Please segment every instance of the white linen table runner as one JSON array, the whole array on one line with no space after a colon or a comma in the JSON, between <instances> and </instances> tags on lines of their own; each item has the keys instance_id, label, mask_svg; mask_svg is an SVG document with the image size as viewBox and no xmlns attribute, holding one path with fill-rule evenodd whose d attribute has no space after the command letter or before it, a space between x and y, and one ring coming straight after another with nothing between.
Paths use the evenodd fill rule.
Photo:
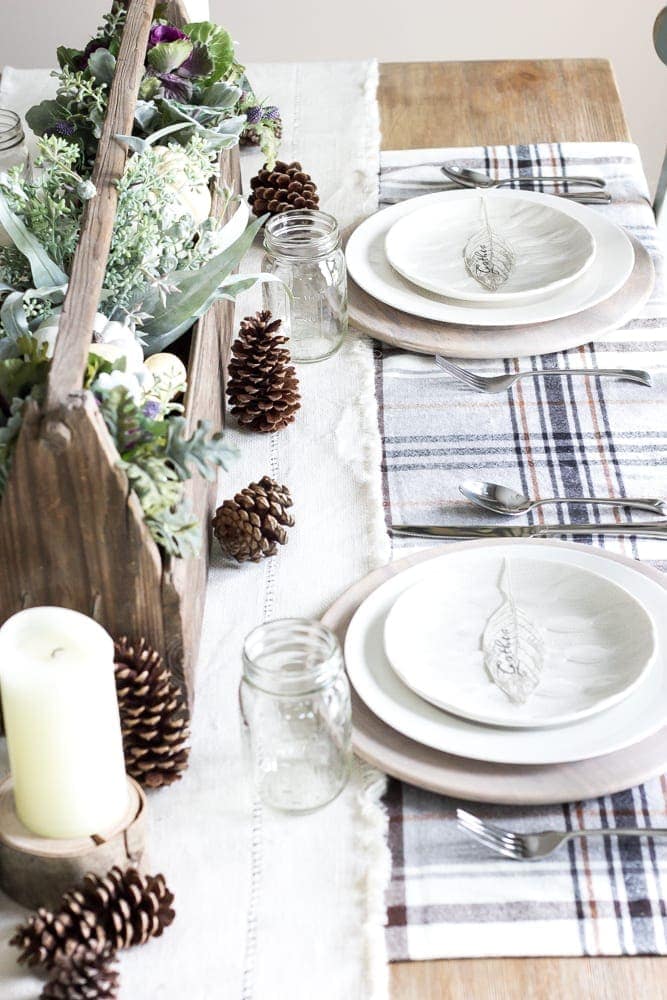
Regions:
<instances>
[{"instance_id":1,"label":"white linen table runner","mask_svg":"<svg viewBox=\"0 0 667 1000\"><path fill-rule=\"evenodd\" d=\"M237 695L242 637L266 618L320 615L344 588L388 559L389 549L382 517L380 457L372 352L367 340L351 336L336 355L325 363L298 367L303 405L293 426L275 435L240 433L230 420L229 437L242 451L240 462L220 479L220 501L267 473L291 489L296 524L278 556L261 564L229 565L214 546L198 675L190 768L182 781L149 797L151 870L163 871L176 896L176 921L160 939L121 956L121 1000L158 997L162 1000L312 1000L382 1000L386 995L383 891L387 866L383 813L378 803L383 781L375 772L357 764L347 790L328 808L307 817L290 818L269 813L252 801L247 772L241 758ZM345 227L376 208L379 141L375 62L249 65L248 73L259 97L280 106L284 122L281 157L300 160L317 181L323 206ZM7 941L24 912L4 897L0 901L0 995L3 1000L28 1000L39 993L39 980L20 971ZM55 83L47 71L4 70L0 105L22 111L53 92ZM262 160L255 150L242 154L245 191ZM257 291L238 303L237 320L261 306ZM241 270L257 271L259 251L253 250Z\"/></svg>"}]
</instances>

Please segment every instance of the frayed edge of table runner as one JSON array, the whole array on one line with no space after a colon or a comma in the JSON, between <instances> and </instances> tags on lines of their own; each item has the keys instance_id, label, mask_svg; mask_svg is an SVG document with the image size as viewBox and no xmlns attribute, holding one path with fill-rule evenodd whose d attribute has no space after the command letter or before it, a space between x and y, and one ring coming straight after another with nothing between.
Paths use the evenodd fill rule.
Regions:
<instances>
[{"instance_id":1,"label":"frayed edge of table runner","mask_svg":"<svg viewBox=\"0 0 667 1000\"><path fill-rule=\"evenodd\" d=\"M360 890L364 898L364 920L362 928L365 963L365 980L363 996L367 1000L389 1000L389 971L385 931L386 917L386 894L391 874L391 856L388 844L388 814L382 800L386 789L387 779L385 775L363 762L357 762L363 787L357 796L360 819L357 842L363 867L360 882Z\"/></svg>"}]
</instances>

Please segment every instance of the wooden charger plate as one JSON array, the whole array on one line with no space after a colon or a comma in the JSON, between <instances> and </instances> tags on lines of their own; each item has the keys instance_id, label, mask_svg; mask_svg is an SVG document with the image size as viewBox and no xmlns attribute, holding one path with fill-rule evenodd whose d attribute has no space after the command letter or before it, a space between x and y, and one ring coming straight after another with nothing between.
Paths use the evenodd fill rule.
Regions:
<instances>
[{"instance_id":1,"label":"wooden charger plate","mask_svg":"<svg viewBox=\"0 0 667 1000\"><path fill-rule=\"evenodd\" d=\"M442 794L473 801L512 805L543 805L590 798L613 793L636 785L667 770L667 727L629 748L589 760L565 764L541 766L523 766L488 763L444 753L422 745L402 735L376 717L353 691L353 748L358 755L384 772L408 783ZM321 620L335 632L343 645L350 620L362 602L387 579L418 563L443 555L443 546L438 546L408 556L371 573L346 591L326 612ZM627 564L667 589L667 578L657 571L626 557L605 552L606 558ZM494 544L485 540L481 542L455 543L456 550ZM566 548L579 548L573 543L554 543Z\"/></svg>"},{"instance_id":2,"label":"wooden charger plate","mask_svg":"<svg viewBox=\"0 0 667 1000\"><path fill-rule=\"evenodd\" d=\"M574 348L598 339L628 322L641 308L649 298L654 284L655 274L651 257L641 243L628 233L635 253L635 263L632 273L623 287L608 299L573 316L527 326L497 327L458 326L420 318L399 311L371 297L349 279L349 320L354 327L374 338L404 350L432 355L439 354L462 359L498 359L545 354Z\"/></svg>"}]
</instances>

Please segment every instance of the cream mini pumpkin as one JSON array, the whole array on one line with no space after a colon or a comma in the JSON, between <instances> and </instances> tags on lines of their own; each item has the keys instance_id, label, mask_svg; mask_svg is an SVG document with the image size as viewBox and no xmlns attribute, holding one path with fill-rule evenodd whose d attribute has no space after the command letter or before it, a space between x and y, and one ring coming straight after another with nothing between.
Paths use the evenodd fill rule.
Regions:
<instances>
[{"instance_id":1,"label":"cream mini pumpkin","mask_svg":"<svg viewBox=\"0 0 667 1000\"><path fill-rule=\"evenodd\" d=\"M127 371L140 372L143 368L143 351L136 339L133 328L109 319L101 313L97 313L94 320L91 350L107 360L114 362L125 356ZM37 341L47 346L47 358L52 358L58 333L61 309L58 309L39 325L33 334Z\"/></svg>"},{"instance_id":2,"label":"cream mini pumpkin","mask_svg":"<svg viewBox=\"0 0 667 1000\"><path fill-rule=\"evenodd\" d=\"M165 185L174 193L176 207L181 210L178 214L189 214L196 225L200 225L209 217L211 209L211 194L207 184L193 185L187 175L188 156L181 147L171 146L154 146L153 151L158 157L156 168L157 176L163 178Z\"/></svg>"},{"instance_id":3,"label":"cream mini pumpkin","mask_svg":"<svg viewBox=\"0 0 667 1000\"><path fill-rule=\"evenodd\" d=\"M152 385L147 391L147 395L158 400L163 406L176 396L186 391L187 387L187 371L182 361L172 353L166 352L153 355L146 359L145 368L153 379Z\"/></svg>"}]
</instances>

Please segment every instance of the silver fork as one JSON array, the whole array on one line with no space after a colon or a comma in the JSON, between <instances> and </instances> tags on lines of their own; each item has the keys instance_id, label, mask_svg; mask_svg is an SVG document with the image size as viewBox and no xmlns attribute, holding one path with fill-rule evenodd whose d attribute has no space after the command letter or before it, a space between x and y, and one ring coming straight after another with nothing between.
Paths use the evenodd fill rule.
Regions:
<instances>
[{"instance_id":1,"label":"silver fork","mask_svg":"<svg viewBox=\"0 0 667 1000\"><path fill-rule=\"evenodd\" d=\"M465 384L479 391L487 393L498 393L509 389L519 380L523 378L537 378L553 376L565 377L570 375L579 376L586 375L590 376L611 377L634 382L651 387L652 381L649 372L638 370L616 369L542 369L525 371L508 375L488 376L479 375L463 368L442 356L436 355L435 362L440 368Z\"/></svg>"},{"instance_id":2,"label":"silver fork","mask_svg":"<svg viewBox=\"0 0 667 1000\"><path fill-rule=\"evenodd\" d=\"M519 834L483 821L474 815L462 809L457 809L457 826L491 850L505 857L521 861L539 860L550 855L568 840L590 836L647 837L667 837L667 828L646 828L582 829L570 831L546 831L530 834Z\"/></svg>"}]
</instances>

